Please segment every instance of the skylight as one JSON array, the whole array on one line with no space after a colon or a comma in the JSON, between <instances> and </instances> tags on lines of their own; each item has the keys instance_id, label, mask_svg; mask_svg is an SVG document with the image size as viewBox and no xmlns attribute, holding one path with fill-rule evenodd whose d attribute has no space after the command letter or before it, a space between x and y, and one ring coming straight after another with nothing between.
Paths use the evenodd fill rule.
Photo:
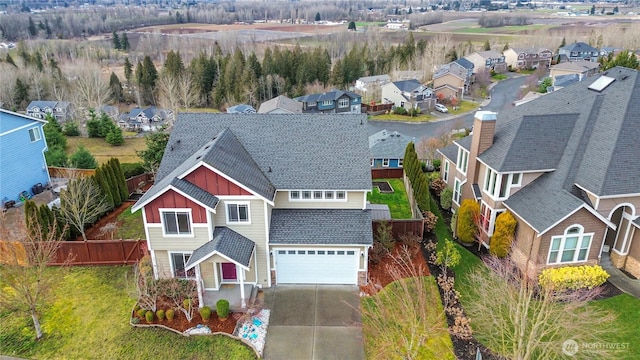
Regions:
<instances>
[{"instance_id":1,"label":"skylight","mask_svg":"<svg viewBox=\"0 0 640 360\"><path fill-rule=\"evenodd\" d=\"M616 79L611 77L605 76L603 75L595 81L590 85L589 85L588 89L593 90L599 92L603 91L603 90L616 80Z\"/></svg>"}]
</instances>

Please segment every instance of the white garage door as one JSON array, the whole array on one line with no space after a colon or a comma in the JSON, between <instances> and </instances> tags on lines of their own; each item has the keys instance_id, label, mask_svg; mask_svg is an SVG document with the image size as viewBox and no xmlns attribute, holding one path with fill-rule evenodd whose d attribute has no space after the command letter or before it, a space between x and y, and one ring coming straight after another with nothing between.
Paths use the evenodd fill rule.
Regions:
<instances>
[{"instance_id":1,"label":"white garage door","mask_svg":"<svg viewBox=\"0 0 640 360\"><path fill-rule=\"evenodd\" d=\"M357 284L357 273L359 262L359 250L355 249L280 249L276 251L276 282L282 284Z\"/></svg>"}]
</instances>

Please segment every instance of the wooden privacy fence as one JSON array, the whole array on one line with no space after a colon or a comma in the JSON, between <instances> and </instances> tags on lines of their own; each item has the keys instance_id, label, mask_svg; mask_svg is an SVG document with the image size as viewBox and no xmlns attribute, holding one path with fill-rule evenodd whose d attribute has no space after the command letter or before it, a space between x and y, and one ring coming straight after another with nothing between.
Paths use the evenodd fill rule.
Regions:
<instances>
[{"instance_id":1,"label":"wooden privacy fence","mask_svg":"<svg viewBox=\"0 0 640 360\"><path fill-rule=\"evenodd\" d=\"M401 168L372 168L371 171L372 179L377 179L398 178L403 178L403 169Z\"/></svg>"},{"instance_id":2,"label":"wooden privacy fence","mask_svg":"<svg viewBox=\"0 0 640 360\"><path fill-rule=\"evenodd\" d=\"M414 234L422 239L424 232L424 225L422 219L411 219L407 220L385 220L391 226L392 230L393 238L397 240L403 235L408 234ZM378 227L382 221L373 221L372 226L374 237L376 236Z\"/></svg>"},{"instance_id":3,"label":"wooden privacy fence","mask_svg":"<svg viewBox=\"0 0 640 360\"><path fill-rule=\"evenodd\" d=\"M95 169L84 169L70 168L58 167L48 166L49 175L53 178L70 178L78 176L93 176L95 173Z\"/></svg>"},{"instance_id":4,"label":"wooden privacy fence","mask_svg":"<svg viewBox=\"0 0 640 360\"><path fill-rule=\"evenodd\" d=\"M147 252L146 240L91 240L89 241L70 241L62 242L57 254L56 260L48 265L128 265L137 263ZM66 259L70 259L69 263L65 263Z\"/></svg>"},{"instance_id":5,"label":"wooden privacy fence","mask_svg":"<svg viewBox=\"0 0 640 360\"><path fill-rule=\"evenodd\" d=\"M148 183L152 180L152 175L147 173L139 175L126 179L126 183L129 195L130 194L132 194L143 188Z\"/></svg>"}]
</instances>

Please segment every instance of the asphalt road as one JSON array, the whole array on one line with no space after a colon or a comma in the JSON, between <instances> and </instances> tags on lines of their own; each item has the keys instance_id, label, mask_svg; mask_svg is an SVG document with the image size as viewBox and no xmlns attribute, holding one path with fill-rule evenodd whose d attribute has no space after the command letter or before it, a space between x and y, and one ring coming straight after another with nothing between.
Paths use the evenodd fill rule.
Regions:
<instances>
[{"instance_id":1,"label":"asphalt road","mask_svg":"<svg viewBox=\"0 0 640 360\"><path fill-rule=\"evenodd\" d=\"M368 131L370 135L382 130L395 131L407 136L412 136L418 139L424 137L432 137L455 129L466 128L472 125L474 112L456 117L438 121L433 121L425 123L407 123L391 121L368 121ZM522 76L505 80L496 84L491 91L491 101L485 106L478 109L499 112L512 107L512 102L517 99L520 87L524 84L526 77Z\"/></svg>"}]
</instances>

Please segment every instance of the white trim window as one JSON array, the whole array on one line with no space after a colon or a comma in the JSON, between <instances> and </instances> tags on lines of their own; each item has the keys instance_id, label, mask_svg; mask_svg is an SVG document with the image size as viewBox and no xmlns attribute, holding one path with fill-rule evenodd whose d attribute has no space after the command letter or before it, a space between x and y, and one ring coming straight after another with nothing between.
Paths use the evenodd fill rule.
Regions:
<instances>
[{"instance_id":1,"label":"white trim window","mask_svg":"<svg viewBox=\"0 0 640 360\"><path fill-rule=\"evenodd\" d=\"M347 196L346 191L342 190L289 190L289 201L338 201L342 202L347 200Z\"/></svg>"},{"instance_id":2,"label":"white trim window","mask_svg":"<svg viewBox=\"0 0 640 360\"><path fill-rule=\"evenodd\" d=\"M449 161L445 160L444 162L443 173L443 180L446 182L448 182L449 174Z\"/></svg>"},{"instance_id":3,"label":"white trim window","mask_svg":"<svg viewBox=\"0 0 640 360\"><path fill-rule=\"evenodd\" d=\"M403 166L403 161L405 161L401 158L399 159L398 160L398 167L402 168Z\"/></svg>"},{"instance_id":4,"label":"white trim window","mask_svg":"<svg viewBox=\"0 0 640 360\"><path fill-rule=\"evenodd\" d=\"M323 102L322 100L322 105L325 106L329 106L333 105L333 102L335 101L331 100L324 100Z\"/></svg>"},{"instance_id":5,"label":"white trim window","mask_svg":"<svg viewBox=\"0 0 640 360\"><path fill-rule=\"evenodd\" d=\"M191 209L160 209L162 226L164 236L191 236L192 234Z\"/></svg>"},{"instance_id":6,"label":"white trim window","mask_svg":"<svg viewBox=\"0 0 640 360\"><path fill-rule=\"evenodd\" d=\"M372 158L370 161L371 161L371 167L374 167L375 161L376 160Z\"/></svg>"},{"instance_id":7,"label":"white trim window","mask_svg":"<svg viewBox=\"0 0 640 360\"><path fill-rule=\"evenodd\" d=\"M35 128L31 128L28 130L30 139L31 142L35 142L41 140L41 138L40 129L37 127L33 127Z\"/></svg>"},{"instance_id":8,"label":"white trim window","mask_svg":"<svg viewBox=\"0 0 640 360\"><path fill-rule=\"evenodd\" d=\"M460 146L458 149L457 161L456 166L458 170L462 173L466 175L468 164L469 152L464 149Z\"/></svg>"},{"instance_id":9,"label":"white trim window","mask_svg":"<svg viewBox=\"0 0 640 360\"><path fill-rule=\"evenodd\" d=\"M173 277L177 278L190 279L194 279L196 276L195 271L195 267L185 271L185 266L190 258L191 254L192 253L169 252L170 257L172 273Z\"/></svg>"},{"instance_id":10,"label":"white trim window","mask_svg":"<svg viewBox=\"0 0 640 360\"><path fill-rule=\"evenodd\" d=\"M495 225L497 217L501 213L505 211L505 209L494 209L489 206L485 201L481 201L480 208L480 220L482 229L486 232L488 236L492 236L495 230Z\"/></svg>"},{"instance_id":11,"label":"white trim window","mask_svg":"<svg viewBox=\"0 0 640 360\"><path fill-rule=\"evenodd\" d=\"M488 167L487 166L485 173L485 179L483 187L484 192L495 199L505 199L509 197L512 188L520 187L522 180L522 173L499 173Z\"/></svg>"},{"instance_id":12,"label":"white trim window","mask_svg":"<svg viewBox=\"0 0 640 360\"><path fill-rule=\"evenodd\" d=\"M250 224L250 208L248 202L227 202L226 206L227 212L226 210L227 219L226 217L227 224Z\"/></svg>"},{"instance_id":13,"label":"white trim window","mask_svg":"<svg viewBox=\"0 0 640 360\"><path fill-rule=\"evenodd\" d=\"M341 108L348 108L349 106L349 99L347 98L342 98L338 99L338 107Z\"/></svg>"},{"instance_id":14,"label":"white trim window","mask_svg":"<svg viewBox=\"0 0 640 360\"><path fill-rule=\"evenodd\" d=\"M388 158L384 158L382 162L382 166L385 167L389 167L390 160Z\"/></svg>"},{"instance_id":15,"label":"white trim window","mask_svg":"<svg viewBox=\"0 0 640 360\"><path fill-rule=\"evenodd\" d=\"M562 236L555 236L551 238L547 263L549 265L555 264L574 263L587 261L590 248L593 236L593 233L584 233L584 228L580 225L572 225L566 229Z\"/></svg>"},{"instance_id":16,"label":"white trim window","mask_svg":"<svg viewBox=\"0 0 640 360\"><path fill-rule=\"evenodd\" d=\"M452 200L454 201L455 205L456 203L459 207L461 198L462 182L457 178L455 178L453 191L453 195Z\"/></svg>"}]
</instances>

